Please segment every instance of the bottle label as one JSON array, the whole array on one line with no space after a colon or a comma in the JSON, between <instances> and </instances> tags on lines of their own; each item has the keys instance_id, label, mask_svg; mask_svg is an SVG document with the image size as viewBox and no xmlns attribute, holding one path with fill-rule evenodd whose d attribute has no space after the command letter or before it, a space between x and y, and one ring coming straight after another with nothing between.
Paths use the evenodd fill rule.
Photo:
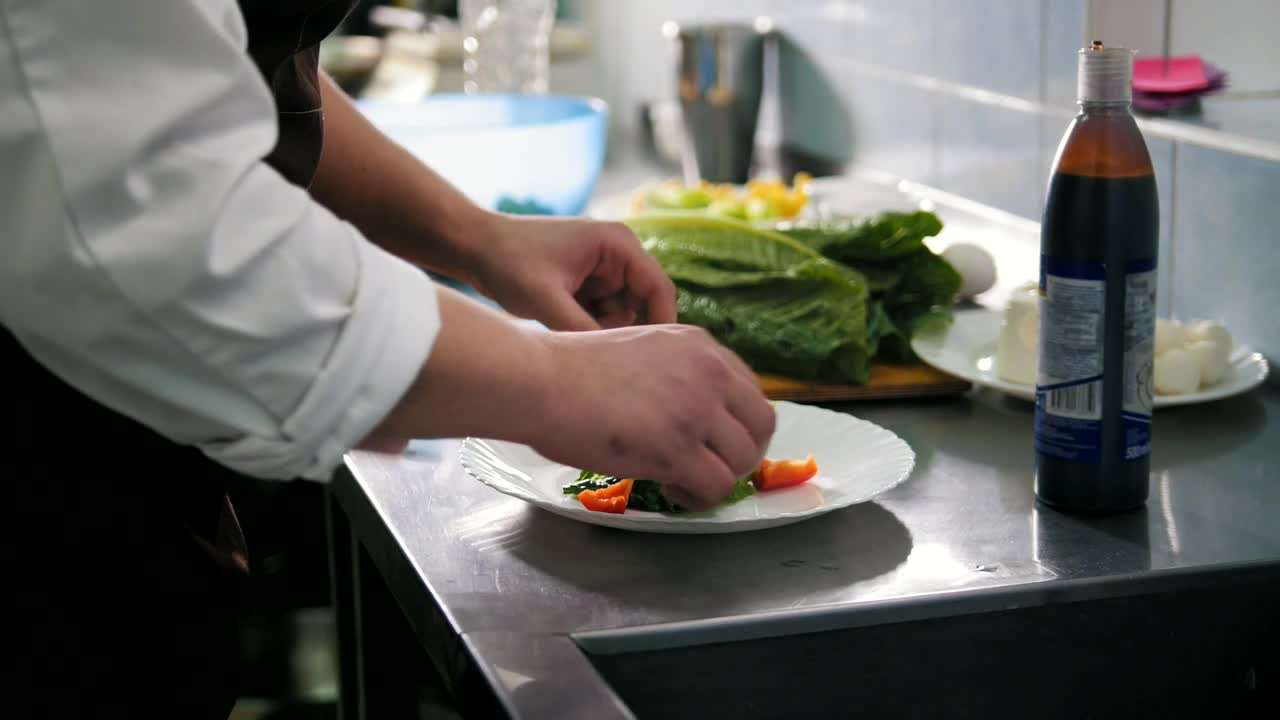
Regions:
<instances>
[{"instance_id":1,"label":"bottle label","mask_svg":"<svg viewBox=\"0 0 1280 720\"><path fill-rule=\"evenodd\" d=\"M1155 260L1150 260L1130 264L1126 269L1126 283L1123 403L1121 421L1123 432L1123 459L1128 461L1142 458L1150 454L1151 440L1154 347L1154 331L1156 308L1156 283Z\"/></svg>"},{"instance_id":2,"label":"bottle label","mask_svg":"<svg viewBox=\"0 0 1280 720\"><path fill-rule=\"evenodd\" d=\"M1083 463L1098 464L1101 458L1105 284L1105 266L1100 263L1083 263L1043 257L1041 277L1041 323L1035 421L1035 444L1038 451L1048 455Z\"/></svg>"}]
</instances>

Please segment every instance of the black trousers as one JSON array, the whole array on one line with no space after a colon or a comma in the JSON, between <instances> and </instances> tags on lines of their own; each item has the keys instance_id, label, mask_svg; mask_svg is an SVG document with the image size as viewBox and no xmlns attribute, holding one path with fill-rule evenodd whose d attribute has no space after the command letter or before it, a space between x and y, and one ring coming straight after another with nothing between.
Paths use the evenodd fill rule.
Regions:
<instances>
[{"instance_id":1,"label":"black trousers","mask_svg":"<svg viewBox=\"0 0 1280 720\"><path fill-rule=\"evenodd\" d=\"M236 697L239 617L247 567L242 537L224 490L231 473L193 449L180 446L80 394L34 361L7 331L0 331L0 363L12 392L1 435L5 451L2 537L6 595L3 643L12 670L5 674L13 707L29 707L24 716L93 718L124 711L129 717L227 718Z\"/></svg>"}]
</instances>

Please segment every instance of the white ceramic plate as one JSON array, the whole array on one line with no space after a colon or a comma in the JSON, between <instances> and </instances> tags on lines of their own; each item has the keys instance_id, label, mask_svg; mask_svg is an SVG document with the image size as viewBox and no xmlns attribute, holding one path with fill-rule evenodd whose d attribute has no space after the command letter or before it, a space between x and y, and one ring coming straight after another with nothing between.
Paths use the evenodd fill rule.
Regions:
<instances>
[{"instance_id":1,"label":"white ceramic plate","mask_svg":"<svg viewBox=\"0 0 1280 720\"><path fill-rule=\"evenodd\" d=\"M587 511L575 497L562 494L562 487L576 479L580 471L547 460L526 446L469 438L461 445L460 462L466 472L487 486L561 516L593 524L644 532L698 534L740 532L794 523L874 498L907 479L915 463L915 453L900 437L882 427L850 415L810 406L778 401L776 431L766 455L771 458L803 458L812 452L820 468L817 476L802 486L762 493L708 512L673 515L630 510L620 515Z\"/></svg>"},{"instance_id":2,"label":"white ceramic plate","mask_svg":"<svg viewBox=\"0 0 1280 720\"><path fill-rule=\"evenodd\" d=\"M993 388L1013 396L1032 401L1036 398L1034 386L1010 382L1000 378L996 370L996 355L1003 314L994 311L982 309L955 312L953 324L943 333L916 337L912 343L913 349L923 361L943 371L981 386ZM1233 352L1227 373L1220 382L1190 394L1174 396L1156 395L1153 399L1154 408L1200 403L1232 396L1255 388L1265 380L1269 373L1269 365L1265 357L1244 347L1237 347Z\"/></svg>"}]
</instances>

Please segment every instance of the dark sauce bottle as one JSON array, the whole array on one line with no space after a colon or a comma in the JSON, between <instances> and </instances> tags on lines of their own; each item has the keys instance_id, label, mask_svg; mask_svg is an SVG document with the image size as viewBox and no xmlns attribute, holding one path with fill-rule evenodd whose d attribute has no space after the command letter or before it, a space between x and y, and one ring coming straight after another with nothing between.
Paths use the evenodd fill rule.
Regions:
<instances>
[{"instance_id":1,"label":"dark sauce bottle","mask_svg":"<svg viewBox=\"0 0 1280 720\"><path fill-rule=\"evenodd\" d=\"M1157 192L1150 158L1142 136L1130 112L1133 51L1121 48L1105 48L1097 42L1080 51L1078 88L1079 112L1064 135L1051 174L1041 233L1041 324L1035 419L1036 495L1044 503L1067 512L1097 514L1121 512L1142 506L1148 497L1151 432L1158 219Z\"/></svg>"}]
</instances>

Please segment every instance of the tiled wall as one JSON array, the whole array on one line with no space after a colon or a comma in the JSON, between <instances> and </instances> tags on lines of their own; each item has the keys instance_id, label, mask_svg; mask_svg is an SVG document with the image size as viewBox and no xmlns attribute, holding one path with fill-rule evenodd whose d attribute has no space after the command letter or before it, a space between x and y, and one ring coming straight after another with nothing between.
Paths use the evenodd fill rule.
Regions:
<instances>
[{"instance_id":1,"label":"tiled wall","mask_svg":"<svg viewBox=\"0 0 1280 720\"><path fill-rule=\"evenodd\" d=\"M1040 216L1046 179L1054 152L1074 109L1076 51L1096 32L1105 42L1139 47L1162 39L1164 0L599 0L595 12L601 44L601 94L611 102L622 137L635 130L639 102L673 97L669 50L659 31L662 21L745 20L769 13L799 50L784 62L787 137L803 147L932 185L1035 220ZM1280 361L1280 314L1269 308L1279 304L1280 155L1272 143L1261 159L1192 144L1155 130L1157 123L1146 130L1161 197L1161 311L1223 319L1241 336ZM1273 38L1280 1L1250 0L1232 4L1229 16L1207 0L1173 0L1173 49L1181 53L1198 47L1254 89L1280 85L1280 63ZM825 94L836 96L835 106L815 111L813 99Z\"/></svg>"},{"instance_id":2,"label":"tiled wall","mask_svg":"<svg viewBox=\"0 0 1280 720\"><path fill-rule=\"evenodd\" d=\"M1214 315L1226 318L1236 335L1262 349L1272 361L1280 361L1280 252L1280 163L1230 154L1181 143L1175 147L1176 157L1173 184L1177 195L1172 210L1175 239L1171 256L1173 311L1184 316Z\"/></svg>"},{"instance_id":3,"label":"tiled wall","mask_svg":"<svg viewBox=\"0 0 1280 720\"><path fill-rule=\"evenodd\" d=\"M1275 42L1280 26L1280 2L1271 0L1093 0L1093 32L1106 43L1122 43L1139 49L1142 54L1156 55L1162 51L1166 10L1170 19L1169 52L1174 55L1196 53L1230 71L1232 88L1245 92L1280 90L1280 43Z\"/></svg>"}]
</instances>

